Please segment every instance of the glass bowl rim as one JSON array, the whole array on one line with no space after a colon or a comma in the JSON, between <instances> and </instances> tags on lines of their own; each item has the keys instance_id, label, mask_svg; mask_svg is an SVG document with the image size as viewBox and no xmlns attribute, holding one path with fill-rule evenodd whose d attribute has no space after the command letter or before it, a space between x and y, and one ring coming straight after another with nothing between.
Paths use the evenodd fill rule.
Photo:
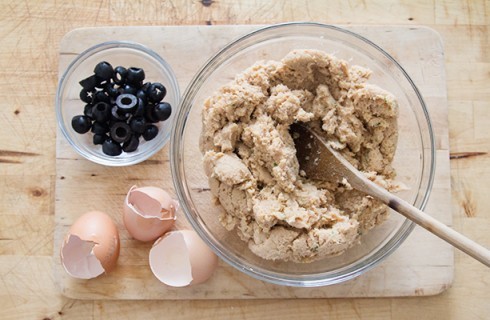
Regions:
<instances>
[{"instance_id":1,"label":"glass bowl rim","mask_svg":"<svg viewBox=\"0 0 490 320\"><path fill-rule=\"evenodd\" d=\"M175 105L180 106L180 102L181 98L179 85L175 73L168 62L152 49L138 42L125 40L113 40L101 42L86 49L76 56L69 64L59 79L55 99L55 108L58 127L69 144L78 154L90 161L103 165L115 167L130 166L145 161L159 151L169 142L174 125L173 123L169 124L172 126L168 134L155 145L155 147L149 149L145 152L139 153L135 156L131 158L131 161L113 161L95 156L89 156L71 139L66 126L63 120L62 112L62 95L65 89L66 81L73 73L79 65L94 54L111 49L127 49L134 50L149 56L154 59L169 76L170 85L175 92L176 97L176 101Z\"/></svg>"},{"instance_id":2,"label":"glass bowl rim","mask_svg":"<svg viewBox=\"0 0 490 320\"><path fill-rule=\"evenodd\" d=\"M376 251L369 254L367 260L362 260L362 264L354 262L336 270L312 275L291 277L285 276L277 276L276 272L263 271L261 268L245 267L241 261L222 252L208 237L207 233L193 217L192 210L188 207L186 194L187 182L183 179L184 173L182 157L183 153L183 144L180 140L183 136L188 115L193 106L190 102L202 86L202 79L213 73L213 64L220 56L225 56L225 62L235 54L225 55L230 51L237 45L257 35L278 29L301 26L322 28L356 38L374 49L388 59L409 83L419 102L427 125L429 142L427 148L430 159L428 171L427 184L418 208L423 211L430 197L434 180L436 160L435 138L431 121L427 107L420 92L407 72L390 54L370 40L356 33L337 26L314 22L303 22L299 21L275 24L261 27L230 42L206 61L187 86L180 102L179 111L173 127L170 142L170 164L174 188L179 199L181 208L192 227L209 247L225 262L236 269L256 279L265 281L273 284L297 287L316 287L337 284L354 278L371 269L390 255L404 242L416 225L411 221L406 219L393 236ZM328 273L333 275L327 278L323 276Z\"/></svg>"}]
</instances>

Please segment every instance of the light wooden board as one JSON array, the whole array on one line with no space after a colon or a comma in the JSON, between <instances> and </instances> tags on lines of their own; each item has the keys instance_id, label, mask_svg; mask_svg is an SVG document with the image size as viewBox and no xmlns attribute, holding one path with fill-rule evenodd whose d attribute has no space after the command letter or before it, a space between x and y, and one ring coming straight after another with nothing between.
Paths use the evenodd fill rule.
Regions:
<instances>
[{"instance_id":1,"label":"light wooden board","mask_svg":"<svg viewBox=\"0 0 490 320\"><path fill-rule=\"evenodd\" d=\"M213 279L199 286L184 288L170 288L160 283L152 275L147 262L150 244L144 244L131 239L123 227L121 216L121 207L125 194L131 185L159 185L169 190L173 190L170 174L167 147L150 159L138 165L120 168L110 168L92 163L77 155L58 131L56 145L56 164L55 203L54 278L62 293L68 297L82 299L229 299L280 298L361 297L375 297L429 295L440 293L450 286L453 276L453 248L418 226L398 250L377 267L355 279L338 285L318 288L295 288L273 285L250 278L221 261ZM434 187L426 211L451 226L450 185L446 91L442 41L438 34L427 28L409 27L361 27L347 26L350 30L360 33L384 48L402 64L419 88L428 106L436 134L437 166ZM77 29L66 35L60 45L59 73L63 71L76 55L91 45L110 40L131 40L145 44L163 56L172 66L177 75L182 91L198 69L212 54L235 38L257 28L257 26L188 26L184 27L114 27ZM105 211L113 217L119 227L122 245L118 268L113 273L92 280L84 281L72 279L61 268L59 256L60 244L70 225L84 212L97 209ZM186 225L185 218L181 213L179 226Z\"/></svg>"}]
</instances>

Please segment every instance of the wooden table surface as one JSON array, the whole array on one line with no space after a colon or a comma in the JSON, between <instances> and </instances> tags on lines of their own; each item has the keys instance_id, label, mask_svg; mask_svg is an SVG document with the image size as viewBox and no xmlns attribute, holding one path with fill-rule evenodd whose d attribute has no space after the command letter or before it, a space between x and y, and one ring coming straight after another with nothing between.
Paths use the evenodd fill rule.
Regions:
<instances>
[{"instance_id":1,"label":"wooden table surface","mask_svg":"<svg viewBox=\"0 0 490 320\"><path fill-rule=\"evenodd\" d=\"M455 252L455 271L453 286L438 296L406 298L361 299L155 301L89 301L73 300L63 297L54 284L52 266L54 215L55 148L56 126L54 110L54 97L57 84L59 43L64 34L75 28L89 26L244 24L264 24L303 20L334 24L367 24L424 25L436 29L444 38L449 111L453 224L454 228L490 248L490 115L490 1L392 1L388 0L368 1L267 1L194 0L152 1L95 0L65 1L14 1L0 0L0 193L2 197L0 204L0 319L140 319L193 319L295 319L488 319L490 312L490 269L459 252Z\"/></svg>"}]
</instances>

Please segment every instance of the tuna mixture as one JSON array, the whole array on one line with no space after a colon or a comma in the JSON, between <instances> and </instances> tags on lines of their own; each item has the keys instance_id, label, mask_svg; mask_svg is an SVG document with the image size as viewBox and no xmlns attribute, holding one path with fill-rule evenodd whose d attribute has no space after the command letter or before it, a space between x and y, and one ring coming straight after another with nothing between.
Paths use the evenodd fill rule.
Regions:
<instances>
[{"instance_id":1,"label":"tuna mixture","mask_svg":"<svg viewBox=\"0 0 490 320\"><path fill-rule=\"evenodd\" d=\"M280 61L260 61L236 76L234 80L222 87L205 101L202 112L203 128L200 139L204 167L212 194L224 209L219 218L226 230L237 232L253 253L265 259L301 262L309 262L341 253L360 242L360 236L385 220L388 214L388 208L373 198L351 188L348 182L337 184L307 179L300 169L293 140L288 130L291 123L298 122L320 126L326 138L349 161L372 180L390 191L396 191L400 186L394 181L395 171L391 165L397 145L397 101L392 94L368 82L371 71L348 63L322 51L312 50L293 50Z\"/></svg>"}]
</instances>

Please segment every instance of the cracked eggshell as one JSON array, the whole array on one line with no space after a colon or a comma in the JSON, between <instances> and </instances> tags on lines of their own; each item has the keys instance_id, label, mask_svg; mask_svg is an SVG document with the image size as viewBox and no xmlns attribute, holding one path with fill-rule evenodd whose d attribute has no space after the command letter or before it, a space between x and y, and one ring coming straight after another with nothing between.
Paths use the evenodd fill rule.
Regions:
<instances>
[{"instance_id":1,"label":"cracked eggshell","mask_svg":"<svg viewBox=\"0 0 490 320\"><path fill-rule=\"evenodd\" d=\"M188 230L178 230L167 233L156 241L150 251L149 260L150 267L154 275L162 282L167 285L175 287L181 287L203 283L211 277L217 266L218 262L218 258L215 254L201 239L194 231Z\"/></svg>"},{"instance_id":2,"label":"cracked eggshell","mask_svg":"<svg viewBox=\"0 0 490 320\"><path fill-rule=\"evenodd\" d=\"M73 277L83 279L90 279L111 271L116 267L120 249L120 243L119 234L116 226L112 219L105 213L98 211L91 211L79 217L70 228L62 244L60 253L62 265L68 274Z\"/></svg>"},{"instance_id":3,"label":"cracked eggshell","mask_svg":"<svg viewBox=\"0 0 490 320\"><path fill-rule=\"evenodd\" d=\"M124 202L123 213L123 218L124 224L131 236L136 239L142 241L152 241L156 239L172 228L176 219L176 211L178 207L178 202L171 198L167 192L160 188L150 186L137 188L135 185L129 191Z\"/></svg>"}]
</instances>

